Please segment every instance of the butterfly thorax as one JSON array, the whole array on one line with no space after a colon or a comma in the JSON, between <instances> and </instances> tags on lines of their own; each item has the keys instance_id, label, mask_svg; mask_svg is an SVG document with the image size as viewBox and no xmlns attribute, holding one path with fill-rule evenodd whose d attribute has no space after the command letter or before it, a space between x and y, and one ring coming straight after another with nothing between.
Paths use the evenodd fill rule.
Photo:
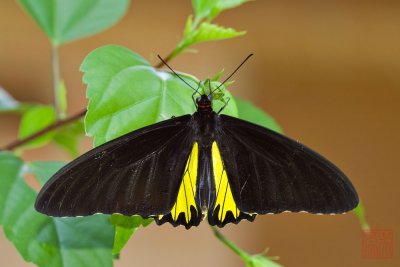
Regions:
<instances>
[{"instance_id":1,"label":"butterfly thorax","mask_svg":"<svg viewBox=\"0 0 400 267\"><path fill-rule=\"evenodd\" d=\"M200 106L198 101L198 111L193 114L193 119L197 126L197 130L195 139L198 144L199 154L198 176L203 178L198 180L198 185L196 195L199 204L203 214L206 213L210 206L213 202L215 197L213 193L215 186L212 170L212 160L211 156L212 144L215 139L215 123L217 114L211 109L211 103L201 103L205 105Z\"/></svg>"},{"instance_id":2,"label":"butterfly thorax","mask_svg":"<svg viewBox=\"0 0 400 267\"><path fill-rule=\"evenodd\" d=\"M208 114L213 113L212 104L212 97L204 94L197 98L196 102L197 106L197 112L205 114Z\"/></svg>"}]
</instances>

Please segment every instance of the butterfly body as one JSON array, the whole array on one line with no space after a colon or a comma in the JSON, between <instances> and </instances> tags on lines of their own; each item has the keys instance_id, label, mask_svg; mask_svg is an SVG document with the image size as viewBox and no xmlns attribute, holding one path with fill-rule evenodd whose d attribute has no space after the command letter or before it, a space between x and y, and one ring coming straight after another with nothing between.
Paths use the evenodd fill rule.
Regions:
<instances>
[{"instance_id":1,"label":"butterfly body","mask_svg":"<svg viewBox=\"0 0 400 267\"><path fill-rule=\"evenodd\" d=\"M100 213L120 213L126 215L139 215L143 217L153 217L158 225L168 222L175 226L183 225L187 228L198 225L205 216L211 225L223 226L228 223L238 223L241 219L254 220L256 214L305 211L313 213L342 213L352 209L358 204L358 196L352 184L342 172L326 159L299 143L263 127L213 111L211 96L203 95L196 100L197 110L194 114L177 117L131 132L94 149L68 164L53 176L40 192L35 206L38 211L53 216L79 216Z\"/></svg>"}]
</instances>

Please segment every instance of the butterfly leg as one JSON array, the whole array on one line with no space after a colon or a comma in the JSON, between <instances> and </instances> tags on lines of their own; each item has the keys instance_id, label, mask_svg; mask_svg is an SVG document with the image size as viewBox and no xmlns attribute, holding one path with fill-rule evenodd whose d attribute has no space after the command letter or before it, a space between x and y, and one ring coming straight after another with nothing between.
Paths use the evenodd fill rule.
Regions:
<instances>
[{"instance_id":1,"label":"butterfly leg","mask_svg":"<svg viewBox=\"0 0 400 267\"><path fill-rule=\"evenodd\" d=\"M200 80L197 87L197 88L193 94L192 95L192 99L195 106L197 109L197 105L195 97L196 94L200 94L199 91L200 86L201 82Z\"/></svg>"},{"instance_id":2,"label":"butterfly leg","mask_svg":"<svg viewBox=\"0 0 400 267\"><path fill-rule=\"evenodd\" d=\"M229 96L228 98L227 96L227 100L225 104L223 104L225 105L221 107L217 113L219 115L228 104L230 100Z\"/></svg>"}]
</instances>

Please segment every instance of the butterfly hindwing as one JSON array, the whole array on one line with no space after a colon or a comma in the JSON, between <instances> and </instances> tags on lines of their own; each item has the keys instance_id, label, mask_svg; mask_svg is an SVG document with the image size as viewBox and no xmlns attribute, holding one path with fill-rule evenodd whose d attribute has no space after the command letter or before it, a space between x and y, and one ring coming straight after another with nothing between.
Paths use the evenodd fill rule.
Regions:
<instances>
[{"instance_id":1,"label":"butterfly hindwing","mask_svg":"<svg viewBox=\"0 0 400 267\"><path fill-rule=\"evenodd\" d=\"M255 214L250 214L243 212L238 208L235 200L233 196L226 169L224 162L222 159L218 144L214 141L211 148L212 164L212 169L214 181L215 189L214 195L215 197L214 201L210 205L208 213L208 220L211 225L216 225L221 227L228 223L238 223L240 220L245 219L252 221L255 219Z\"/></svg>"},{"instance_id":2,"label":"butterfly hindwing","mask_svg":"<svg viewBox=\"0 0 400 267\"><path fill-rule=\"evenodd\" d=\"M199 153L199 147L197 142L195 142L189 155L183 175L183 178L180 184L179 190L174 205L170 211L166 214L155 216L153 217L158 225L168 222L175 226L184 225L187 229L193 226L197 226L201 222L202 216L202 212L199 207L196 195L197 189Z\"/></svg>"},{"instance_id":3,"label":"butterfly hindwing","mask_svg":"<svg viewBox=\"0 0 400 267\"><path fill-rule=\"evenodd\" d=\"M285 211L290 211L294 212L303 211L314 213L341 213L353 209L358 203L357 193L348 178L336 167L326 159L301 144L275 132L251 123L221 114L217 120L216 133L216 142L219 148L234 201L239 211L251 214L279 213Z\"/></svg>"},{"instance_id":4,"label":"butterfly hindwing","mask_svg":"<svg viewBox=\"0 0 400 267\"><path fill-rule=\"evenodd\" d=\"M194 130L191 124L192 116L186 115L152 125L127 134L94 149L83 155L58 171L41 190L35 205L36 209L43 213L54 216L81 216L99 213L119 213L125 215L139 215L146 217L168 214L176 203L178 194L186 172L189 156L193 155L194 143Z\"/></svg>"}]
</instances>

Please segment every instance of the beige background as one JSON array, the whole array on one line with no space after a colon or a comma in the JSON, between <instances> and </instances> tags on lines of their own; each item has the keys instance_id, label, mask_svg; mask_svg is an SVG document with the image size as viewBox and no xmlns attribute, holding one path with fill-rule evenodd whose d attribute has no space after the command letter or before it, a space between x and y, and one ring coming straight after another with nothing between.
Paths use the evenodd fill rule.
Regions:
<instances>
[{"instance_id":1,"label":"beige background","mask_svg":"<svg viewBox=\"0 0 400 267\"><path fill-rule=\"evenodd\" d=\"M366 260L361 257L362 234L356 217L352 214L333 216L316 216L305 214L288 214L258 217L254 223L244 222L236 226L224 227L223 232L243 248L253 253L261 252L265 247L270 247L269 255L279 255L284 266L400 266L399 253L399 205L400 67L400 1L310 1L274 1L258 0L221 15L217 23L249 31L247 35L233 40L198 45L199 54L183 54L171 63L176 69L194 74L201 78L212 76L223 67L230 72L250 51L256 55L235 77L236 85L231 87L234 94L249 99L274 116L284 129L287 135L299 140L328 157L348 174L365 203L368 219L373 228L394 230L394 258L390 260ZM189 1L137 1L132 2L128 15L119 24L99 35L69 44L61 48L62 75L68 88L70 113L76 112L86 105L85 91L78 68L84 57L96 47L107 44L121 44L153 60L155 54L167 55L179 39L186 18L192 11ZM0 85L8 90L19 100L52 103L51 75L49 45L44 35L14 1L0 1ZM239 259L213 237L207 224L203 223L200 227L189 231L181 228L175 229L169 226L158 227L153 224L148 229L137 232L115 266L243 266ZM1 231L0 236L0 266L32 266L23 262ZM2 116L0 126L0 146L12 140L17 132L18 118L14 116ZM64 152L51 146L38 150L24 153L26 160L68 159ZM82 152L90 149L90 140L82 143Z\"/></svg>"}]
</instances>

